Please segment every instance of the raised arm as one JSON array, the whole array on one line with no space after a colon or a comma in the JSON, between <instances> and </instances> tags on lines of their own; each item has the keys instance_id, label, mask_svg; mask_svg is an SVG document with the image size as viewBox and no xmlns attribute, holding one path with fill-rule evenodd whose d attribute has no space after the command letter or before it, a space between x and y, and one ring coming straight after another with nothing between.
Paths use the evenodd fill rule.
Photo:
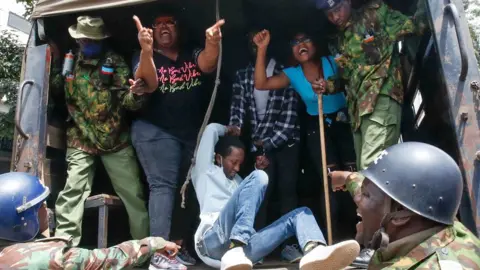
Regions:
<instances>
[{"instance_id":1,"label":"raised arm","mask_svg":"<svg viewBox=\"0 0 480 270\"><path fill-rule=\"evenodd\" d=\"M153 56L153 34L152 29L146 28L142 26L142 24L137 16L133 16L138 32L138 39L141 47L141 51L139 56L139 60L134 76L136 81L140 79L144 81L146 85L144 91L150 93L154 91L158 88L158 80L157 71L154 63Z\"/></svg>"},{"instance_id":2,"label":"raised arm","mask_svg":"<svg viewBox=\"0 0 480 270\"><path fill-rule=\"evenodd\" d=\"M205 47L198 57L198 66L200 70L204 73L209 73L213 72L216 68L217 63L219 55L219 44L222 37L221 31L221 27L226 22L222 19L217 22L211 27L206 30L206 36Z\"/></svg>"},{"instance_id":3,"label":"raised arm","mask_svg":"<svg viewBox=\"0 0 480 270\"><path fill-rule=\"evenodd\" d=\"M258 48L255 68L254 79L254 85L257 90L280 90L285 88L289 86L290 82L287 76L283 73L276 75L267 78L266 69L266 64L267 48L270 41L270 34L268 30L263 30L256 34L253 40L257 47Z\"/></svg>"},{"instance_id":4,"label":"raised arm","mask_svg":"<svg viewBox=\"0 0 480 270\"><path fill-rule=\"evenodd\" d=\"M206 128L202 135L202 137L198 148L197 155L195 161L195 165L194 169L197 174L205 171L209 169L213 165L214 155L214 150L215 146L218 141L220 136L224 136L227 131L227 127L220 124L210 123Z\"/></svg>"}]
</instances>

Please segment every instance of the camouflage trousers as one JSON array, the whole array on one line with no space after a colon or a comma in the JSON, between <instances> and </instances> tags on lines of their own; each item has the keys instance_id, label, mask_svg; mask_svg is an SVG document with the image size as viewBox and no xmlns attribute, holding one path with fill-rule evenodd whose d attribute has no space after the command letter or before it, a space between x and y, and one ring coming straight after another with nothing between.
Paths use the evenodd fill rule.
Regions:
<instances>
[{"instance_id":1,"label":"camouflage trousers","mask_svg":"<svg viewBox=\"0 0 480 270\"><path fill-rule=\"evenodd\" d=\"M402 106L397 102L388 96L383 95L379 95L378 100L373 113L362 116L360 126L357 130L353 132L354 136L354 146L356 154L357 166L358 170L361 170L369 166L370 163L374 161L383 150L399 142L401 122Z\"/></svg>"},{"instance_id":2,"label":"camouflage trousers","mask_svg":"<svg viewBox=\"0 0 480 270\"><path fill-rule=\"evenodd\" d=\"M59 194L56 203L56 236L69 236L73 237L73 246L78 246L81 238L84 203L89 196L91 192L95 170L94 164L95 156L77 149L69 148L67 150L68 177L64 189ZM134 239L141 239L147 237L149 233L149 219L143 192L143 187L140 180L140 173L133 148L130 146L117 152L102 155L101 160L112 182L112 186L124 204L129 217L130 232Z\"/></svg>"}]
</instances>

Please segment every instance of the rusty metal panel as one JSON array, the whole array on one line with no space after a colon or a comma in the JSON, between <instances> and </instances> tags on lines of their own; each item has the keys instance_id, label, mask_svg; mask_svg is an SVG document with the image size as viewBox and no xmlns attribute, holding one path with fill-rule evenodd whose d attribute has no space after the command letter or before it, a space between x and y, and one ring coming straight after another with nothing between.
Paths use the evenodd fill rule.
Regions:
<instances>
[{"instance_id":1,"label":"rusty metal panel","mask_svg":"<svg viewBox=\"0 0 480 270\"><path fill-rule=\"evenodd\" d=\"M464 198L460 212L461 220L471 229L476 226L478 235L480 228L480 202L479 198L480 178L478 151L480 150L480 143L479 128L480 122L479 113L478 84L480 76L474 53L473 45L461 0L428 0L430 14L432 17L435 46L440 58L441 70L448 92L448 96L451 107L449 111L456 130L459 158L459 163L462 167L466 185L466 190L470 197L470 203Z\"/></svg>"},{"instance_id":2,"label":"rusty metal panel","mask_svg":"<svg viewBox=\"0 0 480 270\"><path fill-rule=\"evenodd\" d=\"M48 80L50 61L50 52L47 45L35 46L32 37L26 50L23 79L20 86L17 105L16 124L16 128L14 144L14 153L12 163L12 171L26 172L36 176L43 180L43 166L46 150L46 121L48 97Z\"/></svg>"}]
</instances>

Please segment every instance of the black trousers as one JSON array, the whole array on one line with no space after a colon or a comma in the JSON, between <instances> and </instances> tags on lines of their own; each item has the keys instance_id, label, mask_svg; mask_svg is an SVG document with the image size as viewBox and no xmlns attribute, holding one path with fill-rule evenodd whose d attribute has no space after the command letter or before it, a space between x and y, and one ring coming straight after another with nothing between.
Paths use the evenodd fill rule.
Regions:
<instances>
[{"instance_id":1,"label":"black trousers","mask_svg":"<svg viewBox=\"0 0 480 270\"><path fill-rule=\"evenodd\" d=\"M275 220L281 216L295 209L298 203L297 190L297 184L299 169L299 155L300 145L298 141L292 141L278 149L274 149L265 154L269 160L269 167L265 170L269 177L269 182L265 196L265 198L258 212L255 224L255 228L259 230L269 225L270 221ZM271 204L276 201L276 205ZM279 207L272 207L277 205Z\"/></svg>"},{"instance_id":2,"label":"black trousers","mask_svg":"<svg viewBox=\"0 0 480 270\"><path fill-rule=\"evenodd\" d=\"M326 235L326 223L325 194L323 188L323 181L328 181L330 201L330 207L333 235L337 238L344 238L354 234L356 217L356 207L349 193L345 192L333 192L331 182L327 179L323 179L319 124L318 116L307 116L306 129L307 134L306 145L308 149L309 155L312 160L317 173L322 181L321 190L319 195L321 215L321 222L320 226ZM355 170L355 162L356 157L354 148L352 131L349 123L336 121L336 113L329 115L325 115L325 120L324 124L327 167L330 171L339 170Z\"/></svg>"}]
</instances>

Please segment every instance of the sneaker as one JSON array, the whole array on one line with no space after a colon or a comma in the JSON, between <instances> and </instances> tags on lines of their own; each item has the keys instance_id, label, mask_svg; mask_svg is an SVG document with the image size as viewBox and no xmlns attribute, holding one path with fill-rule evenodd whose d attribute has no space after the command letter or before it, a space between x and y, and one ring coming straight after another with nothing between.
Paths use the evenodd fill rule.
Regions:
<instances>
[{"instance_id":1,"label":"sneaker","mask_svg":"<svg viewBox=\"0 0 480 270\"><path fill-rule=\"evenodd\" d=\"M284 249L281 251L281 255L282 259L289 262L290 263L294 263L298 262L302 259L303 255L303 254L298 245L286 245Z\"/></svg>"},{"instance_id":2,"label":"sneaker","mask_svg":"<svg viewBox=\"0 0 480 270\"><path fill-rule=\"evenodd\" d=\"M152 257L150 263L149 270L162 270L166 269L177 270L185 270L188 268L187 267L176 260L176 258L171 259L167 257L162 254L155 253Z\"/></svg>"},{"instance_id":3,"label":"sneaker","mask_svg":"<svg viewBox=\"0 0 480 270\"><path fill-rule=\"evenodd\" d=\"M196 264L196 260L190 255L186 249L180 249L176 257L177 261L184 265L188 266L192 266Z\"/></svg>"},{"instance_id":4,"label":"sneaker","mask_svg":"<svg viewBox=\"0 0 480 270\"><path fill-rule=\"evenodd\" d=\"M338 270L343 269L351 264L359 254L360 248L359 243L353 240L349 240L330 246L318 246L312 250L301 259L300 264L300 270L316 270L320 269L325 270Z\"/></svg>"},{"instance_id":5,"label":"sneaker","mask_svg":"<svg viewBox=\"0 0 480 270\"><path fill-rule=\"evenodd\" d=\"M252 268L252 263L246 256L242 247L238 247L231 249L225 253L221 259L221 270L251 270Z\"/></svg>"}]
</instances>

